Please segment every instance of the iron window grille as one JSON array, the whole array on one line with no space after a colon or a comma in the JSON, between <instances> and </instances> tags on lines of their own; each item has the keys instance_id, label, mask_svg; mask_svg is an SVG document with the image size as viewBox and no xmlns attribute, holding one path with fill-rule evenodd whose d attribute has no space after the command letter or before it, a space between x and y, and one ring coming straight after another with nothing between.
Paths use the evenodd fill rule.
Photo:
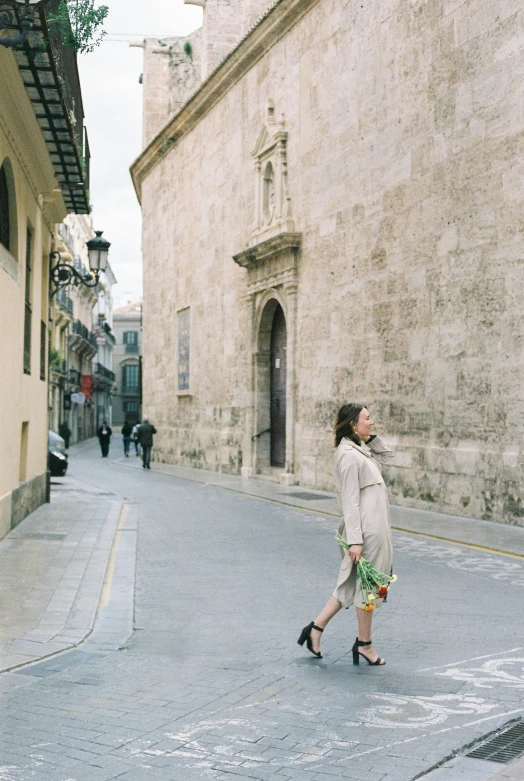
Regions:
<instances>
[{"instance_id":1,"label":"iron window grille","mask_svg":"<svg viewBox=\"0 0 524 781\"><path fill-rule=\"evenodd\" d=\"M2 165L0 168L0 242L9 252L10 248L10 225L9 202L9 194L5 169Z\"/></svg>"},{"instance_id":2,"label":"iron window grille","mask_svg":"<svg viewBox=\"0 0 524 781\"><path fill-rule=\"evenodd\" d=\"M23 365L24 373L31 374L31 341L32 319L32 302L31 298L32 280L32 242L33 238L31 229L28 227L26 233L26 265L25 288L25 307L24 330L24 348Z\"/></svg>"},{"instance_id":3,"label":"iron window grille","mask_svg":"<svg viewBox=\"0 0 524 781\"><path fill-rule=\"evenodd\" d=\"M41 320L40 337L40 379L45 382L46 376L46 341L47 333L46 324Z\"/></svg>"}]
</instances>

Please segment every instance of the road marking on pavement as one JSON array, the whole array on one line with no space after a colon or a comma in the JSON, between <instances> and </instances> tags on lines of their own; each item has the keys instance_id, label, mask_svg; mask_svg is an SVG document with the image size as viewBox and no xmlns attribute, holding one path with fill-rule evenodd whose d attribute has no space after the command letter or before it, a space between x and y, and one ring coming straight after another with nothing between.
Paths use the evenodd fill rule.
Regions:
<instances>
[{"instance_id":1,"label":"road marking on pavement","mask_svg":"<svg viewBox=\"0 0 524 781\"><path fill-rule=\"evenodd\" d=\"M388 694L367 695L382 702L365 712L363 723L367 726L395 729L402 728L423 729L443 723L451 716L460 715L477 715L484 714L500 706L495 703L488 703L484 699L468 694L438 694L431 696L420 696Z\"/></svg>"},{"instance_id":2,"label":"road marking on pavement","mask_svg":"<svg viewBox=\"0 0 524 781\"><path fill-rule=\"evenodd\" d=\"M175 742L172 749L156 745L138 748L131 748L130 755L142 757L162 757L167 759L197 761L196 767L220 769L224 766L239 765L247 760L255 763L252 767L259 766L260 762L266 761L263 754L258 752L257 745L260 739L265 736L271 736L272 727L278 727L279 722L267 719L262 723L260 718L211 718L207 717L195 723L190 723L175 733L164 732L164 737ZM493 719L506 720L510 716L523 713L524 707L507 712L494 714L465 723L439 729L399 740L347 755L345 761L360 758L395 747L481 724ZM301 751L294 756L288 755L286 764L290 766L302 766L322 761L326 765L337 765L340 759L328 757L330 749L337 746L338 736L330 734L329 743L316 752L307 752ZM206 742L206 737L210 732L215 738L212 744ZM282 762L271 758L267 764L271 767ZM443 760L447 760L462 752L460 748ZM354 722L345 722L344 727L353 726ZM215 743L216 738L222 738L224 743ZM485 708L501 706L485 704ZM484 703L483 699L477 701L476 705ZM396 729L399 725L391 725L390 729ZM378 724L367 724L374 729ZM452 715L459 715L458 710Z\"/></svg>"},{"instance_id":3,"label":"road marking on pavement","mask_svg":"<svg viewBox=\"0 0 524 781\"><path fill-rule=\"evenodd\" d=\"M502 652L497 652L492 654L479 656L468 659L450 663L436 667L424 668L417 671L422 672L444 669L448 667L452 667L464 664L469 662L476 661L493 657L497 656L501 656L518 651L522 650L522 647L518 647Z\"/></svg>"},{"instance_id":4,"label":"road marking on pavement","mask_svg":"<svg viewBox=\"0 0 524 781\"><path fill-rule=\"evenodd\" d=\"M504 550L487 546L455 540L455 539L435 535L424 532L415 531L395 526L391 526L392 530L415 536L419 536L440 541L475 549L486 552L496 553L502 555L519 559L524 559L524 554L514 553Z\"/></svg>"},{"instance_id":5,"label":"road marking on pavement","mask_svg":"<svg viewBox=\"0 0 524 781\"><path fill-rule=\"evenodd\" d=\"M510 658L500 659L491 659L487 661L480 667L475 667L468 669L452 668L448 669L443 672L435 673L439 676L452 678L454 680L466 682L478 688L493 688L494 685L501 685L516 689L524 689L524 658ZM503 669L504 666L510 667L510 670Z\"/></svg>"},{"instance_id":6,"label":"road marking on pavement","mask_svg":"<svg viewBox=\"0 0 524 781\"><path fill-rule=\"evenodd\" d=\"M430 732L390 743L361 752L354 753L346 758L348 760L363 756L410 742L421 740L428 737L433 737L436 735L477 725L493 719L502 718L524 712L524 707L523 707L504 713L495 714L463 724L450 727L443 728L434 732Z\"/></svg>"},{"instance_id":7,"label":"road marking on pavement","mask_svg":"<svg viewBox=\"0 0 524 781\"><path fill-rule=\"evenodd\" d=\"M114 573L115 567L116 555L121 536L122 530L124 525L130 508L130 504L123 504L121 511L120 516L115 532L103 584L99 602L99 607L107 607L109 600Z\"/></svg>"},{"instance_id":8,"label":"road marking on pavement","mask_svg":"<svg viewBox=\"0 0 524 781\"><path fill-rule=\"evenodd\" d=\"M512 586L519 586L524 587L524 567L521 562L507 561L500 561L498 554L490 555L485 550L476 554L471 551L462 550L460 542L456 545L447 544L437 545L402 534L402 536L395 536L393 549L410 555L437 560L448 567L465 571L469 574L476 573L497 580L505 580L510 582Z\"/></svg>"}]
</instances>

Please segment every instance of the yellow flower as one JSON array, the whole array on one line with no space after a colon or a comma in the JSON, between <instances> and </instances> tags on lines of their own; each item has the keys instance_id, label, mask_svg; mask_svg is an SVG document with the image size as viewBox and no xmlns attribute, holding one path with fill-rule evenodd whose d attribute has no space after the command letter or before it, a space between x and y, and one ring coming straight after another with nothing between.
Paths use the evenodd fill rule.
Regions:
<instances>
[{"instance_id":1,"label":"yellow flower","mask_svg":"<svg viewBox=\"0 0 524 781\"><path fill-rule=\"evenodd\" d=\"M365 604L364 610L370 612L368 611L373 611L375 608L375 606L371 604L367 604L366 606Z\"/></svg>"},{"instance_id":2,"label":"yellow flower","mask_svg":"<svg viewBox=\"0 0 524 781\"><path fill-rule=\"evenodd\" d=\"M368 595L368 601L371 602L375 601L376 598L374 594L370 593Z\"/></svg>"},{"instance_id":3,"label":"yellow flower","mask_svg":"<svg viewBox=\"0 0 524 781\"><path fill-rule=\"evenodd\" d=\"M394 574L390 577L389 582L392 583L393 583L397 581L397 575Z\"/></svg>"}]
</instances>

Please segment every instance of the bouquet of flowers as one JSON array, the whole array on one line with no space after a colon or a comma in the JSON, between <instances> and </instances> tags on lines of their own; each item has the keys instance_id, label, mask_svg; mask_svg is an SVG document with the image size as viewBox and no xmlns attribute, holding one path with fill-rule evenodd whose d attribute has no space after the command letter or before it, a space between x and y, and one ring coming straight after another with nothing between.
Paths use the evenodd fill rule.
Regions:
<instances>
[{"instance_id":1,"label":"bouquet of flowers","mask_svg":"<svg viewBox=\"0 0 524 781\"><path fill-rule=\"evenodd\" d=\"M364 604L364 610L371 611L375 609L374 603L378 597L386 601L390 585L397 580L397 576L393 574L388 575L379 571L368 561L361 557L358 562L357 567L357 577L360 582L362 594L362 600ZM337 540L340 546L347 550L351 547L343 537L337 532Z\"/></svg>"}]
</instances>

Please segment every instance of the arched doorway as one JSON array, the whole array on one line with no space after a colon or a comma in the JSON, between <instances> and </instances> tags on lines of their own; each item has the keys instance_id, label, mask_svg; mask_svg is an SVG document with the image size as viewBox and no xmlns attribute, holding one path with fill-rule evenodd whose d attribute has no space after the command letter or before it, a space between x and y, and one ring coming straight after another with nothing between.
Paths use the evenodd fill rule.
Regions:
<instances>
[{"instance_id":1,"label":"arched doorway","mask_svg":"<svg viewBox=\"0 0 524 781\"><path fill-rule=\"evenodd\" d=\"M254 407L254 421L255 435L251 437L254 446L252 463L257 473L271 473L271 469L286 470L289 455L288 362L288 330L283 302L276 296L267 298L262 306L257 331L255 360Z\"/></svg>"},{"instance_id":2,"label":"arched doorway","mask_svg":"<svg viewBox=\"0 0 524 781\"><path fill-rule=\"evenodd\" d=\"M270 351L270 466L285 467L286 459L286 391L287 369L287 333L285 317L280 303L274 312L271 330Z\"/></svg>"}]
</instances>

